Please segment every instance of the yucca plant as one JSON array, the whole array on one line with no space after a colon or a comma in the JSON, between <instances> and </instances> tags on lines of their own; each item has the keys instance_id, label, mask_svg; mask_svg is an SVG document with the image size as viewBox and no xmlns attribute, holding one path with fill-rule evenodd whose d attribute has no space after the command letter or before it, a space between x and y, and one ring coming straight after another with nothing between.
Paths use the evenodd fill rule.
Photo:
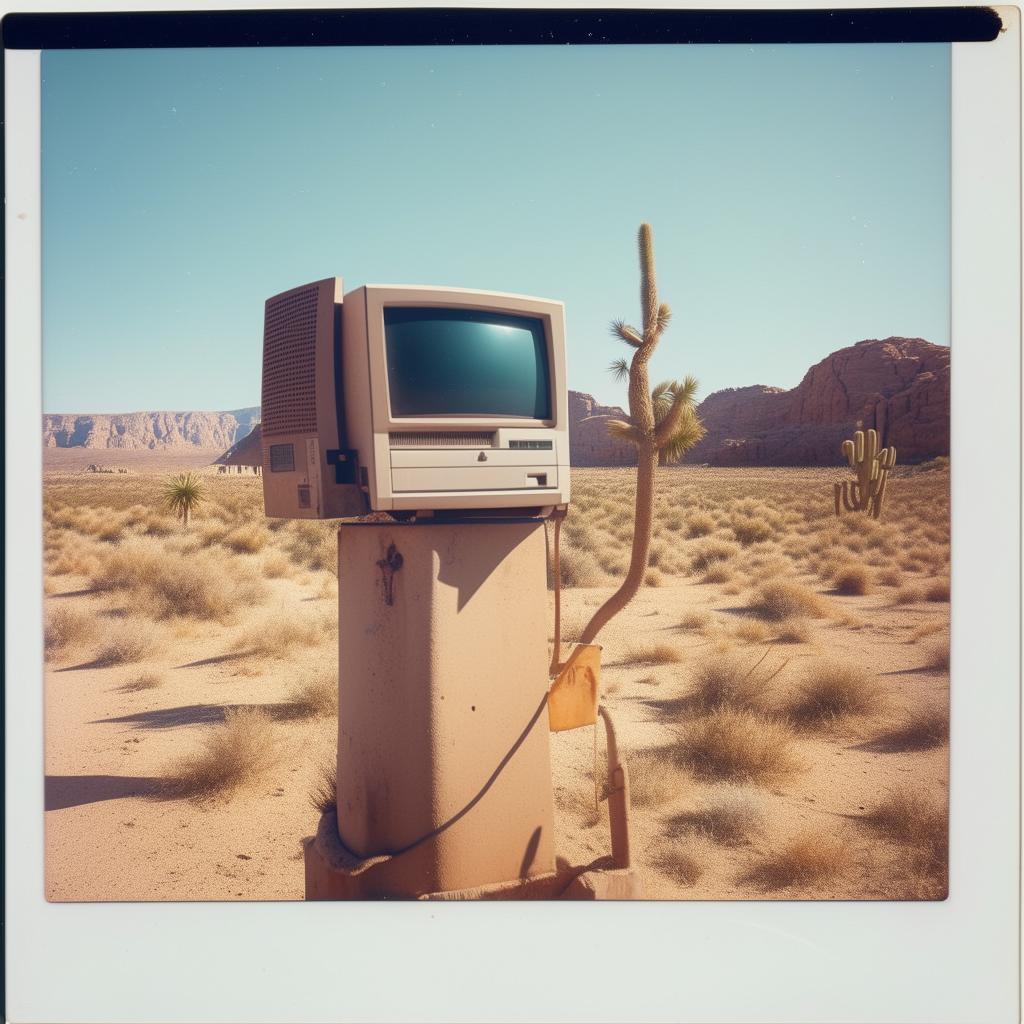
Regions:
<instances>
[{"instance_id":1,"label":"yucca plant","mask_svg":"<svg viewBox=\"0 0 1024 1024\"><path fill-rule=\"evenodd\" d=\"M624 608L639 590L647 569L651 542L656 471L658 465L677 461L703 437L705 432L693 405L698 385L692 376L680 381L662 381L651 391L648 376L648 363L671 318L669 306L658 302L651 226L645 223L639 227L638 242L641 282L642 330L615 320L611 326L613 334L634 350L632 358L616 360L609 369L621 379L628 380L629 419L609 421L609 430L615 437L631 442L637 449L637 477L632 548L629 569L621 585L595 613L583 632L581 642L589 645L612 617Z\"/></svg>"},{"instance_id":2,"label":"yucca plant","mask_svg":"<svg viewBox=\"0 0 1024 1024\"><path fill-rule=\"evenodd\" d=\"M199 506L205 498L201 480L195 473L187 472L171 478L166 483L164 493L164 500L165 506L183 520L183 525L187 528L190 516Z\"/></svg>"}]
</instances>

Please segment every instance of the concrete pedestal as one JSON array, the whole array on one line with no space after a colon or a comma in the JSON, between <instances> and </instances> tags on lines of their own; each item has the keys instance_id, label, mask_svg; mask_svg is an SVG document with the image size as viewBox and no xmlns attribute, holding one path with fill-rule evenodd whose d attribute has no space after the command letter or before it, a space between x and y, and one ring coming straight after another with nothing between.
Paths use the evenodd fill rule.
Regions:
<instances>
[{"instance_id":1,"label":"concrete pedestal","mask_svg":"<svg viewBox=\"0 0 1024 1024\"><path fill-rule=\"evenodd\" d=\"M347 864L337 892L319 898L418 897L554 875L553 815L547 714L547 619L545 539L541 522L345 524L339 529L339 705L337 831Z\"/></svg>"}]
</instances>

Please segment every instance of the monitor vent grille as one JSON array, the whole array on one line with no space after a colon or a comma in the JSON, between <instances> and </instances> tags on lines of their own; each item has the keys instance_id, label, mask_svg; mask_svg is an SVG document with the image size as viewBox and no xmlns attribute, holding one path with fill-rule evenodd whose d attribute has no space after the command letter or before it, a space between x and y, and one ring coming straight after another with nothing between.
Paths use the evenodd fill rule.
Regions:
<instances>
[{"instance_id":1,"label":"monitor vent grille","mask_svg":"<svg viewBox=\"0 0 1024 1024\"><path fill-rule=\"evenodd\" d=\"M493 432L473 432L452 431L448 432L393 432L389 434L390 448L489 448L493 446Z\"/></svg>"},{"instance_id":2,"label":"monitor vent grille","mask_svg":"<svg viewBox=\"0 0 1024 1024\"><path fill-rule=\"evenodd\" d=\"M262 390L262 436L301 433L315 433L317 429L315 391L316 323L318 290L315 286L293 292L267 304L265 311Z\"/></svg>"}]
</instances>

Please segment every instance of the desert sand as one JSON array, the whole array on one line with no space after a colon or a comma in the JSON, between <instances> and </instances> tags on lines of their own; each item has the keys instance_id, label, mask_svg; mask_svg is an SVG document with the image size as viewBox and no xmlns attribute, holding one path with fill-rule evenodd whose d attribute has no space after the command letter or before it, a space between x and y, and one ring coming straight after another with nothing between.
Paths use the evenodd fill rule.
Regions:
<instances>
[{"instance_id":1,"label":"desert sand","mask_svg":"<svg viewBox=\"0 0 1024 1024\"><path fill-rule=\"evenodd\" d=\"M633 849L651 899L932 899L944 896L948 759L949 475L945 466L897 473L881 523L832 512L832 485L845 471L683 467L661 470L652 569L638 598L602 633L604 699L614 715L633 786ZM56 900L302 899L302 837L313 834L319 815L313 797L333 761L336 735L335 524L264 520L257 478L202 471L207 497L187 529L160 508L169 462L139 459L128 474L88 474L48 461L44 487L47 634L45 675L47 899ZM632 470L574 470L573 505L563 533L564 639L570 642L625 569L631 525ZM595 805L595 730L586 728L551 736L558 854L575 864L609 852L606 804ZM603 735L597 735L597 764L604 764Z\"/></svg>"}]
</instances>

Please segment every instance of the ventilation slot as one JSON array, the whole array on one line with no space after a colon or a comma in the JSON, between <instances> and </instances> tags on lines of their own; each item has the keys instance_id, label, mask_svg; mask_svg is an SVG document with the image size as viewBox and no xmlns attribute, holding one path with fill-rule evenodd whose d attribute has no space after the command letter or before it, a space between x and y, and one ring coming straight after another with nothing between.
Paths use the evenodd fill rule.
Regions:
<instances>
[{"instance_id":1,"label":"ventilation slot","mask_svg":"<svg viewBox=\"0 0 1024 1024\"><path fill-rule=\"evenodd\" d=\"M262 432L265 437L286 434L316 432L315 377L316 323L318 289L314 287L295 292L267 304L265 311L262 392Z\"/></svg>"},{"instance_id":2,"label":"ventilation slot","mask_svg":"<svg viewBox=\"0 0 1024 1024\"><path fill-rule=\"evenodd\" d=\"M393 432L389 434L390 449L445 448L474 448L493 447L493 432L454 432L417 432L399 433Z\"/></svg>"}]
</instances>

